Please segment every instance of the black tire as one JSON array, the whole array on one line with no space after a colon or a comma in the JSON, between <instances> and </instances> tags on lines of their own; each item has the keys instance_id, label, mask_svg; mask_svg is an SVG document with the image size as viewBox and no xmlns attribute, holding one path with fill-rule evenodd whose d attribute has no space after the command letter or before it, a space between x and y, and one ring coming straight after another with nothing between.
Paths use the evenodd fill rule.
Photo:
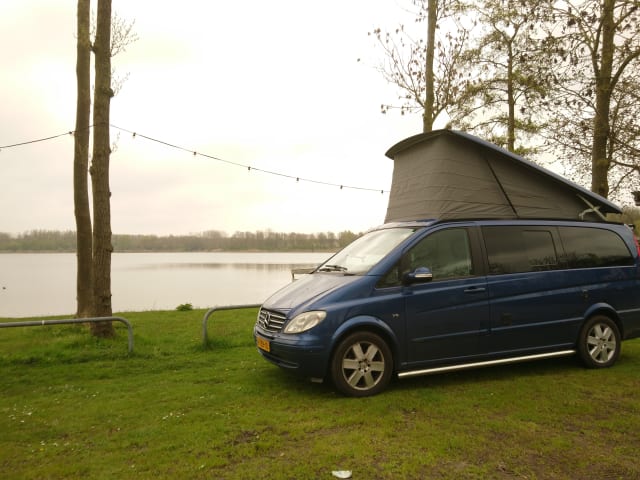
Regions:
<instances>
[{"instance_id":1,"label":"black tire","mask_svg":"<svg viewBox=\"0 0 640 480\"><path fill-rule=\"evenodd\" d=\"M336 388L345 395L355 397L363 397L377 394L386 388L391 378L393 370L393 360L391 350L385 341L379 336L370 332L363 331L354 333L343 339L335 350L331 362L331 377Z\"/></svg>"},{"instance_id":2,"label":"black tire","mask_svg":"<svg viewBox=\"0 0 640 480\"><path fill-rule=\"evenodd\" d=\"M616 323L608 317L603 315L597 315L590 318L584 325L581 331L578 342L578 348L581 359L585 366L589 368L606 368L612 366L617 360L620 354L621 346L621 337L619 329Z\"/></svg>"}]
</instances>

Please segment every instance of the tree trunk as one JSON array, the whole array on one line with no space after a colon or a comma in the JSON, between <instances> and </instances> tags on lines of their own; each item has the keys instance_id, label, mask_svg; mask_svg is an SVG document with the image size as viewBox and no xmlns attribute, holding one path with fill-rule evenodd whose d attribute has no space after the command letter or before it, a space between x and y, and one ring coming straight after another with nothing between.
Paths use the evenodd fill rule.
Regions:
<instances>
[{"instance_id":1,"label":"tree trunk","mask_svg":"<svg viewBox=\"0 0 640 480\"><path fill-rule=\"evenodd\" d=\"M96 35L94 47L95 61L94 120L94 135L92 165L90 170L92 181L94 223L93 236L93 268L94 312L99 317L112 315L111 292L111 256L112 248L111 239L109 169L110 149L110 100L113 95L111 87L111 0L98 0ZM92 334L102 337L113 336L114 330L111 322L102 322L98 324L92 324Z\"/></svg>"},{"instance_id":2,"label":"tree trunk","mask_svg":"<svg viewBox=\"0 0 640 480\"><path fill-rule=\"evenodd\" d=\"M510 39L508 45L507 85L507 96L508 110L507 133L507 149L513 153L515 150L515 105L516 103L514 89L515 79L513 70L514 68L513 39Z\"/></svg>"},{"instance_id":3,"label":"tree trunk","mask_svg":"<svg viewBox=\"0 0 640 480\"><path fill-rule=\"evenodd\" d=\"M91 48L89 31L90 27L90 0L78 0L77 9L77 60L76 67L77 89L76 121L74 139L74 202L77 244L77 279L76 283L77 299L77 317L84 318L91 316L93 297L91 274L92 268L92 230L89 204L88 183L89 128L91 99L90 94L90 78Z\"/></svg>"},{"instance_id":4,"label":"tree trunk","mask_svg":"<svg viewBox=\"0 0 640 480\"><path fill-rule=\"evenodd\" d=\"M434 65L435 43L435 35L437 19L437 0L428 0L427 25L427 35L425 75L425 101L423 117L423 132L429 132L433 130L435 97L434 84Z\"/></svg>"},{"instance_id":5,"label":"tree trunk","mask_svg":"<svg viewBox=\"0 0 640 480\"><path fill-rule=\"evenodd\" d=\"M615 0L604 0L602 7L602 49L600 53L600 63L594 62L597 66L595 71L596 83L596 90L594 126L592 150L592 191L606 198L609 192L608 175L610 164L607 154L607 141L609 134L609 118L612 88L612 75L614 51L614 36L615 32L614 17L614 8Z\"/></svg>"}]
</instances>

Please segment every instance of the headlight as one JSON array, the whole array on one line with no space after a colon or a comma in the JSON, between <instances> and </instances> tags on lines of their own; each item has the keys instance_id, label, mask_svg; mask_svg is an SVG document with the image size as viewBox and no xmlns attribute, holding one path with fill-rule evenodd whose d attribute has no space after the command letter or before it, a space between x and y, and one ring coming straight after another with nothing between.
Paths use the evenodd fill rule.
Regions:
<instances>
[{"instance_id":1,"label":"headlight","mask_svg":"<svg viewBox=\"0 0 640 480\"><path fill-rule=\"evenodd\" d=\"M310 329L317 325L324 320L326 316L326 312L322 311L311 311L300 314L293 318L285 328L283 332L289 334L300 333Z\"/></svg>"}]
</instances>

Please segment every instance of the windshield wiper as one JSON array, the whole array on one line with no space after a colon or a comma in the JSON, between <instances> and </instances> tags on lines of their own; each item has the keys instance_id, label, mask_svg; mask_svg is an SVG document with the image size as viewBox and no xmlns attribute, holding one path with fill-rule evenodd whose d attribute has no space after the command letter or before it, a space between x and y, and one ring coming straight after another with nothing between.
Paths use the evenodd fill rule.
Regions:
<instances>
[{"instance_id":1,"label":"windshield wiper","mask_svg":"<svg viewBox=\"0 0 640 480\"><path fill-rule=\"evenodd\" d=\"M338 265L323 265L322 267L318 269L318 271L327 272L337 272L335 271L341 272L345 272L349 269L348 268Z\"/></svg>"}]
</instances>

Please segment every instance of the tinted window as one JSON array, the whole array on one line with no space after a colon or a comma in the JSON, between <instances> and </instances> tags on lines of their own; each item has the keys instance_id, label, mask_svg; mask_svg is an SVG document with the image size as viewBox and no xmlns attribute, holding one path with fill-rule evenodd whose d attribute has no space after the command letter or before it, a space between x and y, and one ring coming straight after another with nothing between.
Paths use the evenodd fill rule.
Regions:
<instances>
[{"instance_id":1,"label":"tinted window","mask_svg":"<svg viewBox=\"0 0 640 480\"><path fill-rule=\"evenodd\" d=\"M419 267L427 267L431 269L433 276L433 281L470 276L474 274L472 264L469 239L466 229L456 228L437 231L427 236L403 256L399 265L395 265L378 283L377 288L383 288L401 285L402 276L406 273L412 271Z\"/></svg>"},{"instance_id":2,"label":"tinted window","mask_svg":"<svg viewBox=\"0 0 640 480\"><path fill-rule=\"evenodd\" d=\"M529 270L534 271L550 270L558 268L558 259L553 237L550 231L538 230L533 231L527 230L523 230L523 236L525 243Z\"/></svg>"},{"instance_id":3,"label":"tinted window","mask_svg":"<svg viewBox=\"0 0 640 480\"><path fill-rule=\"evenodd\" d=\"M465 229L458 228L437 231L429 235L422 240L405 255L402 266L404 272L413 271L419 267L427 267L431 269L434 281L444 279L470 276L473 274L469 239Z\"/></svg>"},{"instance_id":4,"label":"tinted window","mask_svg":"<svg viewBox=\"0 0 640 480\"><path fill-rule=\"evenodd\" d=\"M482 228L488 257L490 274L502 274L549 270L558 268L558 256L552 232L548 230L515 226L506 226L502 227L486 227Z\"/></svg>"},{"instance_id":5,"label":"tinted window","mask_svg":"<svg viewBox=\"0 0 640 480\"><path fill-rule=\"evenodd\" d=\"M565 252L564 260L570 268L584 268L629 265L633 265L633 259L624 241L615 233L609 230L594 228L570 227L561 227L559 231Z\"/></svg>"}]
</instances>

